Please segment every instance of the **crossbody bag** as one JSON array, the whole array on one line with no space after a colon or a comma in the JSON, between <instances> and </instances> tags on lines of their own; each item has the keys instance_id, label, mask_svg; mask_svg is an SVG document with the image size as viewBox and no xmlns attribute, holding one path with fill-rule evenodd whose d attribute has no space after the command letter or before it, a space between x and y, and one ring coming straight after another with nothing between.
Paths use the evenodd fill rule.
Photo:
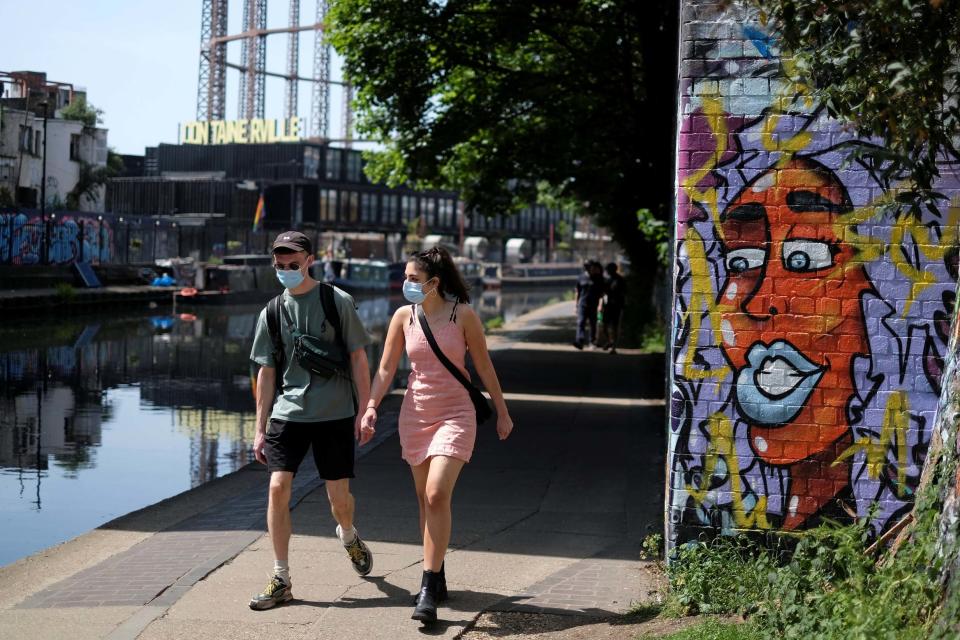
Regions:
<instances>
[{"instance_id":1,"label":"crossbody bag","mask_svg":"<svg viewBox=\"0 0 960 640\"><path fill-rule=\"evenodd\" d=\"M439 360L462 385L468 392L476 412L477 423L481 424L492 416L493 412L486 398L476 386L443 354L432 333L422 308L415 305L420 325L431 348Z\"/></svg>"}]
</instances>

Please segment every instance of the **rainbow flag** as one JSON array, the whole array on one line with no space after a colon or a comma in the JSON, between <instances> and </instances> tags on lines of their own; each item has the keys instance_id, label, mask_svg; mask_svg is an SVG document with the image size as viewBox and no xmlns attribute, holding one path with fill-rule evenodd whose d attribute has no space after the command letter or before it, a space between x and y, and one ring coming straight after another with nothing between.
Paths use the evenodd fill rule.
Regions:
<instances>
[{"instance_id":1,"label":"rainbow flag","mask_svg":"<svg viewBox=\"0 0 960 640\"><path fill-rule=\"evenodd\" d=\"M258 201L253 222L253 231L256 232L262 230L262 222L265 215L265 206L264 195L261 191Z\"/></svg>"}]
</instances>

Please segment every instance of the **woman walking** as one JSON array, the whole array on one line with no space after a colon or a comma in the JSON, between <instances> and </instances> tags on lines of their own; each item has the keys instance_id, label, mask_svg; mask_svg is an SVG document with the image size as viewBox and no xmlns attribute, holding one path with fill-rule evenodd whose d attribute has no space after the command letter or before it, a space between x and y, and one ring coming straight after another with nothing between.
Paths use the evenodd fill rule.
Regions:
<instances>
[{"instance_id":1,"label":"woman walking","mask_svg":"<svg viewBox=\"0 0 960 640\"><path fill-rule=\"evenodd\" d=\"M437 604L447 597L444 562L451 531L451 496L462 467L470 460L476 436L477 418L474 402L464 382L470 380L464 364L468 350L477 372L494 403L497 416L496 428L501 441L509 436L513 427L496 374L488 353L482 323L469 304L467 288L448 252L440 247L412 255L405 269L404 296L411 304L397 310L389 325L382 359L374 379L370 397L361 427L368 430L375 426L378 405L389 389L405 346L410 361L411 371L399 418L399 431L403 458L411 467L418 502L424 553L422 582L412 619L431 624L437 619Z\"/></svg>"}]
</instances>

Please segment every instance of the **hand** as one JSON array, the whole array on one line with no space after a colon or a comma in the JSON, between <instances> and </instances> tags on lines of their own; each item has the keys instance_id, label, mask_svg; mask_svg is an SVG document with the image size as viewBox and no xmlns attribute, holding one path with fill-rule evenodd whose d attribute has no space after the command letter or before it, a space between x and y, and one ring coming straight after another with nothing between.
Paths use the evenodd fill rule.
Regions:
<instances>
[{"instance_id":1,"label":"hand","mask_svg":"<svg viewBox=\"0 0 960 640\"><path fill-rule=\"evenodd\" d=\"M377 410L371 407L366 410L362 416L358 416L355 426L356 436L360 446L364 445L372 439L375 433L375 426L377 418Z\"/></svg>"},{"instance_id":2,"label":"hand","mask_svg":"<svg viewBox=\"0 0 960 640\"><path fill-rule=\"evenodd\" d=\"M502 413L498 413L497 420L496 429L500 440L505 440L511 433L513 429L513 422L508 413L505 411Z\"/></svg>"},{"instance_id":3,"label":"hand","mask_svg":"<svg viewBox=\"0 0 960 640\"><path fill-rule=\"evenodd\" d=\"M265 444L265 431L258 429L256 433L253 448L254 455L256 460L257 461L263 464L267 464L264 450Z\"/></svg>"}]
</instances>

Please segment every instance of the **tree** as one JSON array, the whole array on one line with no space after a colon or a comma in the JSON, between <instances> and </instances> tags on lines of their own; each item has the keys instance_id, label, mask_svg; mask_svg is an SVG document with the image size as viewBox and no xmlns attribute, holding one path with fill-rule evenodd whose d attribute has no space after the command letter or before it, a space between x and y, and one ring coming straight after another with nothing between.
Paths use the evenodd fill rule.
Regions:
<instances>
[{"instance_id":1,"label":"tree","mask_svg":"<svg viewBox=\"0 0 960 640\"><path fill-rule=\"evenodd\" d=\"M957 142L960 138L960 64L960 0L847 0L839 3L822 0L754 0L763 12L762 17L770 17L777 26L784 48L795 59L797 72L813 86L832 115L854 124L861 136L883 139L891 162L889 175L909 178L914 188L901 195L900 201L915 204L941 197L932 191L939 173L938 162L947 159L960 160Z\"/></svg>"},{"instance_id":2,"label":"tree","mask_svg":"<svg viewBox=\"0 0 960 640\"><path fill-rule=\"evenodd\" d=\"M79 121L88 127L93 127L97 124L102 122L103 111L90 104L88 104L84 96L78 96L75 100L60 110L60 117L64 119Z\"/></svg>"},{"instance_id":3,"label":"tree","mask_svg":"<svg viewBox=\"0 0 960 640\"><path fill-rule=\"evenodd\" d=\"M77 182L66 197L66 205L68 209L79 209L81 203L84 199L94 205L99 200L99 188L105 184L108 179L119 174L123 169L123 161L121 156L112 149L108 149L108 160L105 166L97 166L81 161Z\"/></svg>"},{"instance_id":4,"label":"tree","mask_svg":"<svg viewBox=\"0 0 960 640\"><path fill-rule=\"evenodd\" d=\"M359 133L382 144L385 150L370 157L369 175L393 185L407 183L459 191L468 211L491 215L513 212L538 200L574 207L579 213L595 215L630 256L634 270L655 274L657 255L638 226L638 214L643 208L662 220L671 216L676 98L676 0L652 0L644 4L625 0L336 0L331 9L331 41L344 60L345 72L356 88Z\"/></svg>"}]
</instances>

